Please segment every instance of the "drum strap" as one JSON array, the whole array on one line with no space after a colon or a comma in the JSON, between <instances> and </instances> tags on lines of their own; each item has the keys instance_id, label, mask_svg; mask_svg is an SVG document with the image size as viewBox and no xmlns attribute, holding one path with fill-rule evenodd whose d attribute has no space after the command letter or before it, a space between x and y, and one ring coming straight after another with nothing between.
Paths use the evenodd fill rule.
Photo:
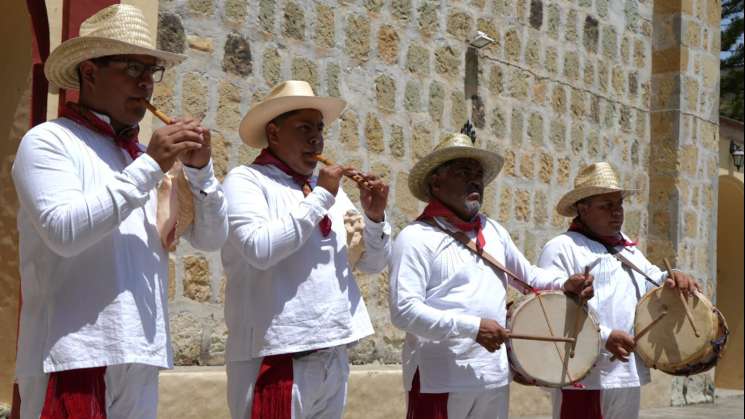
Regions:
<instances>
[{"instance_id":1,"label":"drum strap","mask_svg":"<svg viewBox=\"0 0 745 419\"><path fill-rule=\"evenodd\" d=\"M621 253L623 248L619 249L604 243L586 232L573 230L575 232L581 234L589 239L601 244L605 247L609 254L616 258L624 267L633 270L641 275L649 282L653 284L657 287L661 285L640 269L625 256ZM637 289L637 293L640 299L641 294L634 280L634 284Z\"/></svg>"},{"instance_id":2,"label":"drum strap","mask_svg":"<svg viewBox=\"0 0 745 419\"><path fill-rule=\"evenodd\" d=\"M460 231L452 231L446 228L433 219L423 219L422 222L439 229L452 237L473 253L480 257L486 264L496 271L504 273L508 278L508 283L510 279L517 283L519 287L524 293L537 291L535 289L512 272L491 255L482 248L479 248L473 240L470 240L466 234Z\"/></svg>"}]
</instances>

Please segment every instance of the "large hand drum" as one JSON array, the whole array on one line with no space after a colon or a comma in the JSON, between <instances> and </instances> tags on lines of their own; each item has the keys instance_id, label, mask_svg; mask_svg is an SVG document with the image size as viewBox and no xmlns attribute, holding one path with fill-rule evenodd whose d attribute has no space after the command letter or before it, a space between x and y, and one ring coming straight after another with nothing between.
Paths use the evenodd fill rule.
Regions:
<instances>
[{"instance_id":1,"label":"large hand drum","mask_svg":"<svg viewBox=\"0 0 745 419\"><path fill-rule=\"evenodd\" d=\"M729 333L725 319L719 311L700 292L688 298L687 303L690 315L690 320L686 313L686 308L677 288L659 287L649 292L641 299L636 308L635 325L637 333L666 311L668 312L637 341L635 351L647 366L658 369L673 375L689 375L706 371L715 365L725 347Z\"/></svg>"},{"instance_id":2,"label":"large hand drum","mask_svg":"<svg viewBox=\"0 0 745 419\"><path fill-rule=\"evenodd\" d=\"M531 296L512 306L508 313L508 327L511 333L517 335L552 336L571 338L576 337L575 344L567 342L549 342L533 340L511 339L507 342L508 357L517 382L524 384L552 387L563 387L579 381L587 375L595 364L600 352L601 342L598 323L594 315L576 301L557 291L551 291ZM573 349L574 356L569 356Z\"/></svg>"}]
</instances>

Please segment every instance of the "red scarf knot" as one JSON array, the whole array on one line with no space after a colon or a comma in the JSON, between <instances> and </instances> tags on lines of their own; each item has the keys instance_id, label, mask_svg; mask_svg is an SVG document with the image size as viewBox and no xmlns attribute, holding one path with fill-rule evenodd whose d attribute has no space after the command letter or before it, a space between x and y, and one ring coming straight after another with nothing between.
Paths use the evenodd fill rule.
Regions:
<instances>
[{"instance_id":1,"label":"red scarf knot","mask_svg":"<svg viewBox=\"0 0 745 419\"><path fill-rule=\"evenodd\" d=\"M71 120L97 133L113 139L118 146L126 151L133 160L140 156L143 153L139 146L138 136L139 132L139 126L134 126L121 131L120 133L116 133L111 125L102 119L93 112L75 103L67 102L62 109L61 116Z\"/></svg>"},{"instance_id":2,"label":"red scarf knot","mask_svg":"<svg viewBox=\"0 0 745 419\"><path fill-rule=\"evenodd\" d=\"M259 165L268 165L275 166L283 172L291 177L302 190L305 197L313 190L309 181L310 180L310 176L303 175L296 172L285 163L275 156L268 148L264 148L256 158L253 163ZM328 215L325 215L318 225L323 236L324 237L328 237L331 232L332 223Z\"/></svg>"},{"instance_id":3,"label":"red scarf knot","mask_svg":"<svg viewBox=\"0 0 745 419\"><path fill-rule=\"evenodd\" d=\"M581 222L577 216L572 221L568 231L577 232L582 234L591 239L596 240L607 246L615 247L617 246L630 247L637 246L637 242L626 240L621 233L615 236L600 236L596 235L589 230L584 223Z\"/></svg>"},{"instance_id":4,"label":"red scarf knot","mask_svg":"<svg viewBox=\"0 0 745 419\"><path fill-rule=\"evenodd\" d=\"M483 234L483 230L481 222L481 217L478 213L471 221L464 221L454 213L451 209L447 207L440 201L434 198L432 198L421 214L417 219L418 221L427 219L431 219L435 217L443 217L451 224L463 232L475 232L477 237L476 242L478 248L483 249L485 245L485 239Z\"/></svg>"}]
</instances>

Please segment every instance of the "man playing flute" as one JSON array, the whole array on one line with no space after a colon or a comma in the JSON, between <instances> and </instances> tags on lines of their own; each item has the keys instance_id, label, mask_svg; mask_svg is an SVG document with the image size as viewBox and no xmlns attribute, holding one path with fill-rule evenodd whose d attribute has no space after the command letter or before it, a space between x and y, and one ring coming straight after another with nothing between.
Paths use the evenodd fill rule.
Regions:
<instances>
[{"instance_id":1,"label":"man playing flute","mask_svg":"<svg viewBox=\"0 0 745 419\"><path fill-rule=\"evenodd\" d=\"M217 250L227 237L226 203L212 170L209 131L193 119L183 119L155 130L146 148L138 143L139 124L146 111L145 103L167 67L179 63L186 57L155 49L144 15L136 7L118 4L103 9L81 23L80 36L64 42L54 50L45 65L45 74L51 83L60 88L80 90L79 102L64 105L60 118L36 126L23 137L11 172L20 202L18 217L22 303L16 372L21 401L20 414L23 419L50 418L157 418L158 370L174 365L168 332L167 295L168 255L157 227L157 186L167 172L180 158L194 199L195 219L184 235L196 249Z\"/></svg>"},{"instance_id":2,"label":"man playing flute","mask_svg":"<svg viewBox=\"0 0 745 419\"><path fill-rule=\"evenodd\" d=\"M347 347L374 332L365 305L349 265L344 215L355 207L339 185L343 175L352 176L359 180L361 202L365 224L363 232L364 250L355 267L371 274L385 268L390 251L390 227L384 216L389 187L377 177L337 165L321 167L317 176L313 174L325 145L323 130L340 115L346 104L342 99L315 96L309 84L303 81L286 81L274 87L266 98L248 111L240 125L240 136L247 145L262 150L253 163L235 168L226 177L224 187L228 199L229 237L222 251L222 260L227 276L225 316L229 331L226 353L228 381L228 402L233 419L341 418L346 396L348 374Z\"/></svg>"}]
</instances>

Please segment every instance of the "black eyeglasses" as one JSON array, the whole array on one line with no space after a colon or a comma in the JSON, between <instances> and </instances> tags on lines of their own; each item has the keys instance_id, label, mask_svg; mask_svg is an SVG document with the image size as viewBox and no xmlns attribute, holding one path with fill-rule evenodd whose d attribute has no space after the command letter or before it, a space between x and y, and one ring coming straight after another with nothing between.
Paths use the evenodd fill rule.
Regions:
<instances>
[{"instance_id":1,"label":"black eyeglasses","mask_svg":"<svg viewBox=\"0 0 745 419\"><path fill-rule=\"evenodd\" d=\"M110 59L111 62L119 62L127 64L124 71L127 75L135 79L139 79L146 71L149 72L152 78L153 82L157 83L161 81L165 70L165 66L155 65L151 65L140 62L139 61L123 59Z\"/></svg>"}]
</instances>

